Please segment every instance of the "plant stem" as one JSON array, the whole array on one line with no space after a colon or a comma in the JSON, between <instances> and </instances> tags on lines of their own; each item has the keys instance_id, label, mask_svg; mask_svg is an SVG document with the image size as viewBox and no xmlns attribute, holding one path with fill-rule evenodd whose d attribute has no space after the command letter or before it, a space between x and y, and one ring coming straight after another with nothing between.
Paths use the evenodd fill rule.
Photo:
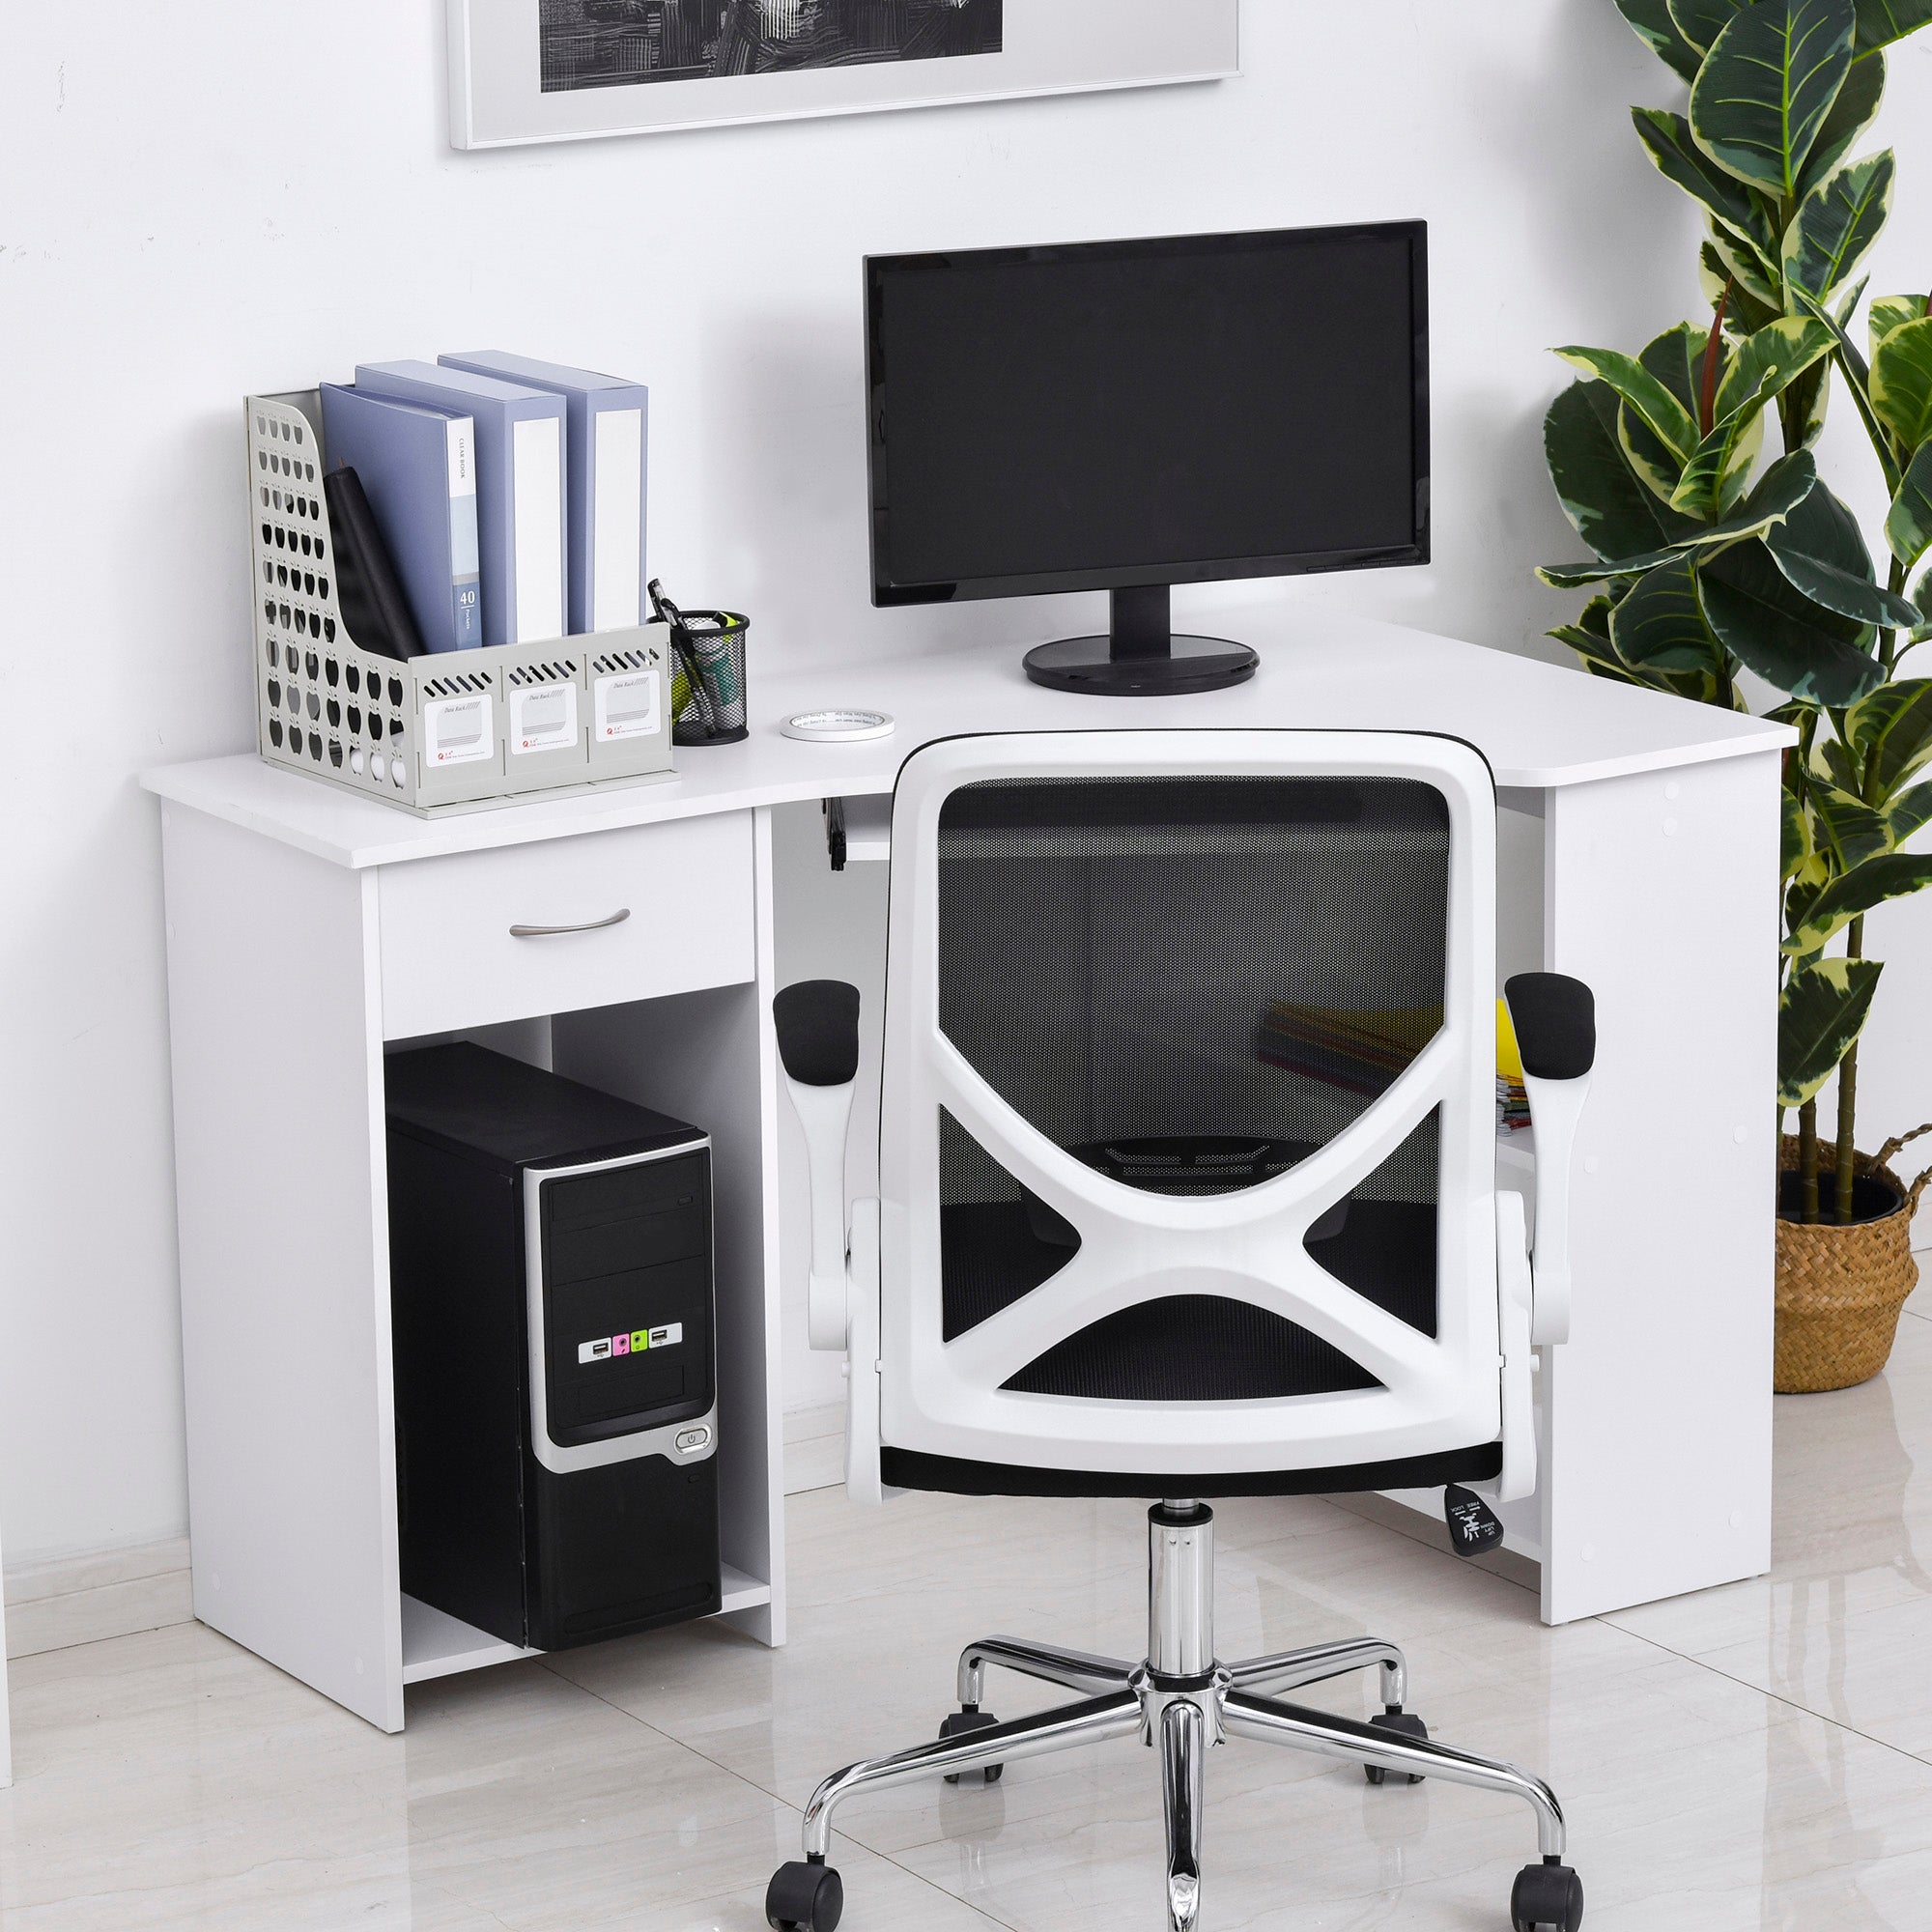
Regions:
<instances>
[{"instance_id":1,"label":"plant stem","mask_svg":"<svg viewBox=\"0 0 1932 1932\"><path fill-rule=\"evenodd\" d=\"M1895 671L1898 655L1898 634L1891 630L1881 630L1878 636L1879 657L1889 677ZM1895 555L1890 558L1888 581L1889 586L1894 594L1904 595L1909 572Z\"/></svg>"},{"instance_id":2,"label":"plant stem","mask_svg":"<svg viewBox=\"0 0 1932 1932\"><path fill-rule=\"evenodd\" d=\"M1815 1098L1803 1104L1799 1111L1799 1133L1800 1220L1808 1226L1820 1219L1817 1126L1817 1104Z\"/></svg>"}]
</instances>

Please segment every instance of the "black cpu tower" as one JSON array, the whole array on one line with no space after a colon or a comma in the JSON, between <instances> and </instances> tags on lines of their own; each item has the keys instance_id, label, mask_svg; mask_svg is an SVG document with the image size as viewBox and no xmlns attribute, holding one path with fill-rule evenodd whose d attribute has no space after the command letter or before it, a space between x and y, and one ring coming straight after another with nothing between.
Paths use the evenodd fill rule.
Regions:
<instances>
[{"instance_id":1,"label":"black cpu tower","mask_svg":"<svg viewBox=\"0 0 1932 1932\"><path fill-rule=\"evenodd\" d=\"M403 1591L510 1643L551 1651L707 1614L720 1608L714 1279L709 1139L697 1128L471 1044L396 1052L385 1060L391 1276Z\"/></svg>"}]
</instances>

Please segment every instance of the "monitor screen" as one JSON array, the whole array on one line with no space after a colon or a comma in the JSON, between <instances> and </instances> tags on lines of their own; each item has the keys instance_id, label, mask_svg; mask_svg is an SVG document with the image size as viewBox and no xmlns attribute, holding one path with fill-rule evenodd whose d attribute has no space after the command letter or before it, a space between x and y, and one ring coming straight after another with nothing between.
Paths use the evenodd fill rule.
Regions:
<instances>
[{"instance_id":1,"label":"monitor screen","mask_svg":"<svg viewBox=\"0 0 1932 1932\"><path fill-rule=\"evenodd\" d=\"M874 258L867 260L874 602L888 604L1167 583L1428 560L1426 224L1416 222Z\"/></svg>"}]
</instances>

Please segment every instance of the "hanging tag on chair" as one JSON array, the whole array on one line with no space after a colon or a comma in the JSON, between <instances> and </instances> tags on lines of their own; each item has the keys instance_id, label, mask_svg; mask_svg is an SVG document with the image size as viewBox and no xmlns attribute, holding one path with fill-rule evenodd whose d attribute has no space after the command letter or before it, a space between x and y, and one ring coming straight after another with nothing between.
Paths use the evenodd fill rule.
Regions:
<instances>
[{"instance_id":1,"label":"hanging tag on chair","mask_svg":"<svg viewBox=\"0 0 1932 1932\"><path fill-rule=\"evenodd\" d=\"M1503 1525L1485 1501L1472 1492L1460 1486L1450 1485L1444 1491L1444 1516L1456 1555L1465 1558L1479 1555L1499 1545L1504 1537Z\"/></svg>"}]
</instances>

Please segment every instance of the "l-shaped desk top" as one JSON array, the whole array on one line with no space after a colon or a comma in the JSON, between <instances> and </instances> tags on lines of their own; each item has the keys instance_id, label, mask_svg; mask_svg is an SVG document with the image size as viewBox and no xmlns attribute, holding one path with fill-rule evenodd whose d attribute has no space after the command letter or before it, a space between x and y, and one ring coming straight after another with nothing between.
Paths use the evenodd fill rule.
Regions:
<instances>
[{"instance_id":1,"label":"l-shaped desk top","mask_svg":"<svg viewBox=\"0 0 1932 1932\"><path fill-rule=\"evenodd\" d=\"M1253 681L1224 691L1169 697L1113 698L1063 693L1030 683L1020 666L1024 644L995 642L772 672L754 643L749 674L751 736L736 746L681 751L670 781L576 791L427 820L272 767L251 753L156 769L142 776L147 790L354 869L753 807L892 791L902 760L922 743L957 732L1116 728L1292 728L1427 730L1464 738L1485 752L1500 787L1540 790L1779 749L1796 738L1785 725L1613 683L1515 654L1321 609L1283 602L1204 613L1195 621L1256 645L1263 663ZM893 736L850 744L803 743L781 735L780 721L798 712L834 706L880 708L897 721Z\"/></svg>"}]
</instances>

